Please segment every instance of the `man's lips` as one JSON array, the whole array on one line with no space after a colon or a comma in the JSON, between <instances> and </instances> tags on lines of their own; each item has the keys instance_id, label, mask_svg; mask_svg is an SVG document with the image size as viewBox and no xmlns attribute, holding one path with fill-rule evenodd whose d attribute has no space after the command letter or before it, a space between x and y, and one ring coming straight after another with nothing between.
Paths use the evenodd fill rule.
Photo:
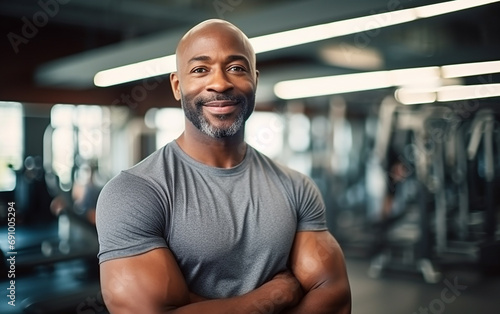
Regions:
<instances>
[{"instance_id":1,"label":"man's lips","mask_svg":"<svg viewBox=\"0 0 500 314\"><path fill-rule=\"evenodd\" d=\"M229 114L235 111L237 107L238 102L230 100L219 100L215 101L211 101L204 104L204 106L209 113L216 115L220 115Z\"/></svg>"},{"instance_id":2,"label":"man's lips","mask_svg":"<svg viewBox=\"0 0 500 314\"><path fill-rule=\"evenodd\" d=\"M218 100L214 101L211 101L204 103L204 106L209 107L220 107L233 106L237 105L237 102L232 100Z\"/></svg>"}]
</instances>

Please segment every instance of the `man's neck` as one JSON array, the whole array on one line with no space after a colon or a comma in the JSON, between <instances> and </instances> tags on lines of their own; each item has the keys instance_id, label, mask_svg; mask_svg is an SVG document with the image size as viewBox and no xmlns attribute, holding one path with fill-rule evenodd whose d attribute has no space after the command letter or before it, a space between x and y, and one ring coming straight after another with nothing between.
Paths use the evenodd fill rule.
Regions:
<instances>
[{"instance_id":1,"label":"man's neck","mask_svg":"<svg viewBox=\"0 0 500 314\"><path fill-rule=\"evenodd\" d=\"M232 137L220 138L213 138L202 133L197 130L190 130L186 129L176 141L182 150L192 158L200 162L209 166L221 168L232 168L242 162L246 153L247 146L244 140L244 135L242 130Z\"/></svg>"}]
</instances>

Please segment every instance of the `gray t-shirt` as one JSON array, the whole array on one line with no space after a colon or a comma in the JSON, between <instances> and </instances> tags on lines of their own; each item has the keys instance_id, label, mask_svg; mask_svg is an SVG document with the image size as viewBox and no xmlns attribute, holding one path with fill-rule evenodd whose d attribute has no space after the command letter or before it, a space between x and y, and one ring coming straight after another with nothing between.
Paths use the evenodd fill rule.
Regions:
<instances>
[{"instance_id":1,"label":"gray t-shirt","mask_svg":"<svg viewBox=\"0 0 500 314\"><path fill-rule=\"evenodd\" d=\"M98 256L100 263L112 259L136 255L158 248L168 248L173 253L191 291L208 298L220 298L241 295L258 287L286 268L295 233L299 231L326 230L325 207L318 189L311 179L300 173L279 165L249 146L244 159L239 165L229 169L211 167L196 161L181 150L177 143L173 141L157 151L129 170L123 171L110 181L101 192L97 206L97 226L100 248Z\"/></svg>"}]
</instances>

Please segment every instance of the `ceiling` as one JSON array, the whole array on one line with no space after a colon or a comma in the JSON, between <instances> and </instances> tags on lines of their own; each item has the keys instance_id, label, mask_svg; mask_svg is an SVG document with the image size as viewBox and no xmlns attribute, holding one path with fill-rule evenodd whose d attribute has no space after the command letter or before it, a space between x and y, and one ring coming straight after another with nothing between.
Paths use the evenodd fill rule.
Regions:
<instances>
[{"instance_id":1,"label":"ceiling","mask_svg":"<svg viewBox=\"0 0 500 314\"><path fill-rule=\"evenodd\" d=\"M255 0L140 0L0 0L0 25L2 36L0 43L0 99L50 105L57 103L81 103L107 105L116 104L128 106L140 114L151 107L178 106L172 96L167 76L156 77L154 87L143 89L144 80L105 88L93 86L93 77L96 72L104 69L174 53L176 44L184 32L197 23L208 18L224 18L236 24L250 37L301 27L440 2L427 0L360 0L342 1L320 0L279 0L275 1ZM258 90L258 102L271 104L275 99L271 87L280 80L365 71L495 60L500 59L500 2L473 9L370 31L362 31L355 34L260 54L256 57L261 75ZM500 82L498 74L468 78L476 83ZM374 96L369 93L352 93L354 101L362 102Z\"/></svg>"}]
</instances>

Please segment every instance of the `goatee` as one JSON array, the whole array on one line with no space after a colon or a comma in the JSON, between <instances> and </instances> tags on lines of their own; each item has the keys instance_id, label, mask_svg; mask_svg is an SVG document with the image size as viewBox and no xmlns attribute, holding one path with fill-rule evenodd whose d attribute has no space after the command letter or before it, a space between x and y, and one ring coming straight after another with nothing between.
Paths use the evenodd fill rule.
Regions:
<instances>
[{"instance_id":1,"label":"goatee","mask_svg":"<svg viewBox=\"0 0 500 314\"><path fill-rule=\"evenodd\" d=\"M247 98L240 96L229 95L223 94L219 94L209 99L200 97L196 98L191 101L181 94L181 103L187 118L193 125L203 133L213 138L221 138L234 136L243 126L246 120L251 112L249 112L250 108ZM212 124L209 120L203 113L203 107L205 103L212 101L224 101L224 100L236 102L237 106L241 106L242 110L238 114L233 123L226 127L218 127ZM229 118L227 115L220 115L215 116L219 121L223 121Z\"/></svg>"}]
</instances>

